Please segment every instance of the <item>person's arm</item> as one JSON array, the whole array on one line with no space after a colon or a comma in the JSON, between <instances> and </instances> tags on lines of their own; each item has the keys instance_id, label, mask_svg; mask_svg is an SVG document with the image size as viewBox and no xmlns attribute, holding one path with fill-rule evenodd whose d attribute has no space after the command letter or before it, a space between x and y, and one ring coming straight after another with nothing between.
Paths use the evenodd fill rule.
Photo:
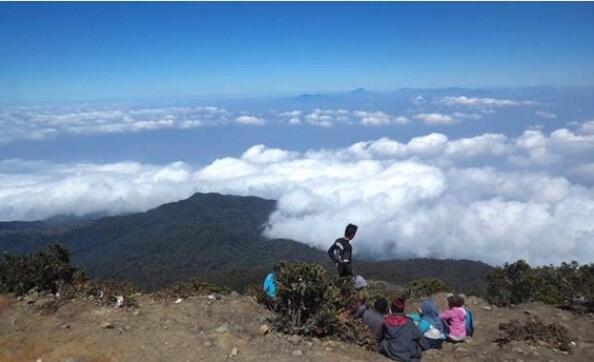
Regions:
<instances>
[{"instance_id":1,"label":"person's arm","mask_svg":"<svg viewBox=\"0 0 594 362\"><path fill-rule=\"evenodd\" d=\"M453 316L453 310L451 309L447 309L449 310L444 311L439 314L439 316L442 320L446 320L446 321L452 318Z\"/></svg>"},{"instance_id":2,"label":"person's arm","mask_svg":"<svg viewBox=\"0 0 594 362\"><path fill-rule=\"evenodd\" d=\"M429 349L430 347L429 343L425 337L423 336L422 336L418 339L418 343L422 350L424 351Z\"/></svg>"},{"instance_id":3,"label":"person's arm","mask_svg":"<svg viewBox=\"0 0 594 362\"><path fill-rule=\"evenodd\" d=\"M411 329L413 334L413 339L415 340L422 350L426 350L430 347L428 342L427 340L417 327L411 322L413 324L414 328Z\"/></svg>"},{"instance_id":4,"label":"person's arm","mask_svg":"<svg viewBox=\"0 0 594 362\"><path fill-rule=\"evenodd\" d=\"M340 259L336 254L337 249L339 249L342 247L338 242L334 242L330 247L328 250L328 254L331 260L335 263L341 263Z\"/></svg>"},{"instance_id":5,"label":"person's arm","mask_svg":"<svg viewBox=\"0 0 594 362\"><path fill-rule=\"evenodd\" d=\"M363 303L360 303L358 306L357 310L355 312L355 316L359 318L362 318L366 310L367 311L368 309L367 304Z\"/></svg>"}]
</instances>

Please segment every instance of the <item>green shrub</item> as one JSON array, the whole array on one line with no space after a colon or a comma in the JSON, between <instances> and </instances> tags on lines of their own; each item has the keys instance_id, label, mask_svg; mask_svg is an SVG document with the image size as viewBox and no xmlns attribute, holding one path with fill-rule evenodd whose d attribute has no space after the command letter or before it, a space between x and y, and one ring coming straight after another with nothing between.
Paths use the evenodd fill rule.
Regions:
<instances>
[{"instance_id":1,"label":"green shrub","mask_svg":"<svg viewBox=\"0 0 594 362\"><path fill-rule=\"evenodd\" d=\"M526 341L531 344L538 345L544 345L564 351L568 352L572 351L571 339L566 328L557 323L550 324L546 324L536 317L531 317L523 324L516 320L512 320L506 323L499 324L500 336L495 340L500 346L513 341Z\"/></svg>"},{"instance_id":2,"label":"green shrub","mask_svg":"<svg viewBox=\"0 0 594 362\"><path fill-rule=\"evenodd\" d=\"M375 343L374 338L369 330L360 320L349 317L348 309L355 305L364 296L355 290L351 278L331 277L323 266L318 264L302 263L280 263L276 278L277 282L277 295L275 301L275 309L278 313L273 323L277 329L285 333L319 337L332 336L364 346L371 347Z\"/></svg>"},{"instance_id":3,"label":"green shrub","mask_svg":"<svg viewBox=\"0 0 594 362\"><path fill-rule=\"evenodd\" d=\"M406 295L410 298L416 298L429 297L434 294L441 292L450 292L451 290L444 282L438 279L432 278L425 278L412 281L407 286L407 291Z\"/></svg>"},{"instance_id":4,"label":"green shrub","mask_svg":"<svg viewBox=\"0 0 594 362\"><path fill-rule=\"evenodd\" d=\"M505 263L503 267L498 267L487 276L489 301L494 304L501 306L508 306L512 304L517 304L531 301L535 292L536 282L534 271L525 260L520 260L512 264Z\"/></svg>"},{"instance_id":5,"label":"green shrub","mask_svg":"<svg viewBox=\"0 0 594 362\"><path fill-rule=\"evenodd\" d=\"M541 301L548 304L561 305L572 308L577 305L584 305L591 309L594 302L594 264L579 266L577 262L563 263L559 267L551 266L546 266L531 268L525 261L521 260L514 263L498 267L487 276L487 299L495 305L506 306L533 301Z\"/></svg>"},{"instance_id":6,"label":"green shrub","mask_svg":"<svg viewBox=\"0 0 594 362\"><path fill-rule=\"evenodd\" d=\"M49 291L56 294L62 284L71 284L75 276L81 276L75 272L78 270L70 264L70 253L65 247L55 244L40 249L28 255L16 256L5 254L5 258L0 267L0 289L8 292L12 292L18 295L22 295L33 289L40 291Z\"/></svg>"}]
</instances>

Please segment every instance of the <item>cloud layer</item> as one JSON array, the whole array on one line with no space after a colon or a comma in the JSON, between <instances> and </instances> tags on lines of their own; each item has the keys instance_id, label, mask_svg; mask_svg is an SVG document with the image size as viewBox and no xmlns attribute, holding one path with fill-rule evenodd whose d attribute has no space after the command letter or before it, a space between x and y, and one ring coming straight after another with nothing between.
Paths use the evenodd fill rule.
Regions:
<instances>
[{"instance_id":1,"label":"cloud layer","mask_svg":"<svg viewBox=\"0 0 594 362\"><path fill-rule=\"evenodd\" d=\"M188 197L194 192L217 192L241 195L254 195L278 200L278 208L270 218L266 231L267 236L291 238L322 248L340 235L345 224L352 221L361 227L355 243L356 251L383 258L408 257L472 258L496 264L523 258L539 264L573 260L590 263L594 249L594 188L572 177L593 175L591 156L594 152L594 135L589 121L570 129L561 128L547 134L535 129L527 130L517 137L487 133L471 138L450 139L443 134L433 133L401 143L387 138L357 143L341 149L319 149L297 152L258 145L251 147L239 157L221 158L204 167L195 169L181 162L160 166L128 162L108 164L54 164L16 160L0 161L0 220L37 219L64 213L82 214L101 211L112 213L146 210L163 203Z\"/></svg>"},{"instance_id":2,"label":"cloud layer","mask_svg":"<svg viewBox=\"0 0 594 362\"><path fill-rule=\"evenodd\" d=\"M258 126L271 125L310 126L327 128L339 125L360 126L402 126L420 122L430 126L441 126L452 125L467 121L476 121L482 119L483 115L494 113L496 108L509 107L532 106L540 104L534 101L458 96L440 97L428 99L420 95L407 102L415 109L408 109L402 105L389 111L372 107L372 103L361 107L313 108L278 110L262 108L257 112L249 112L208 105L190 105L133 106L122 104L101 105L81 104L54 106L16 106L0 107L0 144L22 140L39 140L66 135L85 135L134 133L161 130L183 130L201 127L236 126ZM555 119L557 115L547 110L535 110L534 116L545 119Z\"/></svg>"}]
</instances>

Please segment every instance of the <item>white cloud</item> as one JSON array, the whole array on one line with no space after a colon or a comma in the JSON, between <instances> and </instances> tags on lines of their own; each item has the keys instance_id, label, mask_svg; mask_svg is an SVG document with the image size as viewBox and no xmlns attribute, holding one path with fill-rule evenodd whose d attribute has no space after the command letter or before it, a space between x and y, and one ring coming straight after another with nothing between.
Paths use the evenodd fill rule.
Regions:
<instances>
[{"instance_id":1,"label":"white cloud","mask_svg":"<svg viewBox=\"0 0 594 362\"><path fill-rule=\"evenodd\" d=\"M576 164L577 156L591 155L594 145L588 134L562 129L545 134L538 130L528 130L516 139L493 133L452 140L442 134L434 133L401 143L388 138L358 143L336 150L311 150L301 153L255 145L238 157L221 158L202 168L194 169L180 162L159 166L128 162L109 164L58 164L13 160L0 161L0 219L37 219L60 213L82 214L97 211L121 212L145 210L163 203L187 197L198 191L260 196L279 200L278 208L270 218L266 236L297 239L324 249L340 234L346 223L353 222L360 226L360 232L354 243L355 250L386 258L401 256L467 258L499 263L523 258L538 264L575 260L588 263L594 252L594 189L577 183L569 177L572 172L588 173L592 169L591 160ZM522 158L531 168L509 166L505 160ZM557 158L561 167L556 171L549 168L547 157Z\"/></svg>"},{"instance_id":2,"label":"white cloud","mask_svg":"<svg viewBox=\"0 0 594 362\"><path fill-rule=\"evenodd\" d=\"M376 126L397 124L400 125L408 123L409 121L408 119L402 116L395 117L381 111L359 111L361 110L353 112L353 115L360 120L360 124L368 126Z\"/></svg>"},{"instance_id":3,"label":"white cloud","mask_svg":"<svg viewBox=\"0 0 594 362\"><path fill-rule=\"evenodd\" d=\"M468 97L464 96L449 96L447 97L443 97L437 100L437 103L443 104L449 106L462 106L495 107L520 106L530 106L537 105L540 103L532 101L514 100L491 98Z\"/></svg>"},{"instance_id":4,"label":"white cloud","mask_svg":"<svg viewBox=\"0 0 594 362\"><path fill-rule=\"evenodd\" d=\"M535 114L536 115L539 117L546 119L556 119L557 117L558 116L554 113L545 111L536 111Z\"/></svg>"},{"instance_id":5,"label":"white cloud","mask_svg":"<svg viewBox=\"0 0 594 362\"><path fill-rule=\"evenodd\" d=\"M411 103L418 106L427 103L427 100L421 95L417 95L419 96L414 97L411 99Z\"/></svg>"},{"instance_id":6,"label":"white cloud","mask_svg":"<svg viewBox=\"0 0 594 362\"><path fill-rule=\"evenodd\" d=\"M226 124L231 120L231 113L225 109L211 106L131 108L122 106L116 106L109 108L94 107L82 105L69 107L8 107L0 110L0 144L20 139L35 140L66 134L85 135L94 134L132 133L165 129L187 129L205 126L214 126Z\"/></svg>"},{"instance_id":7,"label":"white cloud","mask_svg":"<svg viewBox=\"0 0 594 362\"><path fill-rule=\"evenodd\" d=\"M278 113L280 114L278 115L285 119L288 124L293 125L301 125L302 123L301 118L300 118L303 112L300 110L293 110L291 111Z\"/></svg>"},{"instance_id":8,"label":"white cloud","mask_svg":"<svg viewBox=\"0 0 594 362\"><path fill-rule=\"evenodd\" d=\"M449 115L438 113L421 113L414 116L414 118L422 121L428 124L437 125L448 125L453 124L459 121L453 117Z\"/></svg>"},{"instance_id":9,"label":"white cloud","mask_svg":"<svg viewBox=\"0 0 594 362\"><path fill-rule=\"evenodd\" d=\"M582 123L579 131L583 134L594 135L594 120L590 120Z\"/></svg>"},{"instance_id":10,"label":"white cloud","mask_svg":"<svg viewBox=\"0 0 594 362\"><path fill-rule=\"evenodd\" d=\"M349 118L348 117L349 112L343 109L331 110L324 110L316 108L313 112L310 113L305 116L305 120L310 124L317 126L326 128L331 127L337 122L343 122L348 123Z\"/></svg>"},{"instance_id":11,"label":"white cloud","mask_svg":"<svg viewBox=\"0 0 594 362\"><path fill-rule=\"evenodd\" d=\"M242 115L235 118L235 122L245 125L254 125L261 126L265 124L265 121L262 119L254 116L246 115Z\"/></svg>"}]
</instances>

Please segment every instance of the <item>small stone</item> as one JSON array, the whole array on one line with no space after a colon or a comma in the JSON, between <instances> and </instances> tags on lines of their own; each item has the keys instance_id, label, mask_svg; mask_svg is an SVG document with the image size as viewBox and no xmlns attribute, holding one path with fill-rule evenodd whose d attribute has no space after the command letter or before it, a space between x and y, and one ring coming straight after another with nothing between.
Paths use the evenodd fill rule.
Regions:
<instances>
[{"instance_id":1,"label":"small stone","mask_svg":"<svg viewBox=\"0 0 594 362\"><path fill-rule=\"evenodd\" d=\"M494 309L490 306L483 306L482 309L487 311L491 311Z\"/></svg>"},{"instance_id":2,"label":"small stone","mask_svg":"<svg viewBox=\"0 0 594 362\"><path fill-rule=\"evenodd\" d=\"M111 322L105 321L100 324L101 329L102 328L107 329L113 329L114 327L114 326Z\"/></svg>"},{"instance_id":3,"label":"small stone","mask_svg":"<svg viewBox=\"0 0 594 362\"><path fill-rule=\"evenodd\" d=\"M270 331L270 327L266 324L264 324L260 326L259 330L259 334L264 335L268 334Z\"/></svg>"},{"instance_id":4,"label":"small stone","mask_svg":"<svg viewBox=\"0 0 594 362\"><path fill-rule=\"evenodd\" d=\"M237 356L239 353L239 351L237 347L233 347L232 352L231 350L230 356Z\"/></svg>"},{"instance_id":5,"label":"small stone","mask_svg":"<svg viewBox=\"0 0 594 362\"><path fill-rule=\"evenodd\" d=\"M222 333L229 332L230 330L230 326L227 324L223 324L215 329L216 332L218 333Z\"/></svg>"},{"instance_id":6,"label":"small stone","mask_svg":"<svg viewBox=\"0 0 594 362\"><path fill-rule=\"evenodd\" d=\"M292 335L288 337L288 341L292 343L293 344L297 344L301 341L301 337L297 335Z\"/></svg>"},{"instance_id":7,"label":"small stone","mask_svg":"<svg viewBox=\"0 0 594 362\"><path fill-rule=\"evenodd\" d=\"M236 298L240 296L240 294L238 292L234 291L233 290L230 294L230 295L232 298Z\"/></svg>"},{"instance_id":8,"label":"small stone","mask_svg":"<svg viewBox=\"0 0 594 362\"><path fill-rule=\"evenodd\" d=\"M320 344L321 342L321 340L319 338L315 337L313 337L312 340L313 343L316 344Z\"/></svg>"},{"instance_id":9,"label":"small stone","mask_svg":"<svg viewBox=\"0 0 594 362\"><path fill-rule=\"evenodd\" d=\"M135 316L137 316L141 313L140 312L139 310L135 310L132 314Z\"/></svg>"},{"instance_id":10,"label":"small stone","mask_svg":"<svg viewBox=\"0 0 594 362\"><path fill-rule=\"evenodd\" d=\"M174 303L175 304L179 304L184 300L182 298L178 298Z\"/></svg>"},{"instance_id":11,"label":"small stone","mask_svg":"<svg viewBox=\"0 0 594 362\"><path fill-rule=\"evenodd\" d=\"M63 329L70 329L70 324L66 323L64 324L62 324L61 327Z\"/></svg>"},{"instance_id":12,"label":"small stone","mask_svg":"<svg viewBox=\"0 0 594 362\"><path fill-rule=\"evenodd\" d=\"M333 348L331 347L327 347L326 346L325 351L329 352L333 351Z\"/></svg>"},{"instance_id":13,"label":"small stone","mask_svg":"<svg viewBox=\"0 0 594 362\"><path fill-rule=\"evenodd\" d=\"M204 344L205 347L209 347L212 346L212 342L208 341L205 341Z\"/></svg>"},{"instance_id":14,"label":"small stone","mask_svg":"<svg viewBox=\"0 0 594 362\"><path fill-rule=\"evenodd\" d=\"M292 355L296 357L301 356L303 356L303 352L301 350L297 349L292 351Z\"/></svg>"}]
</instances>

